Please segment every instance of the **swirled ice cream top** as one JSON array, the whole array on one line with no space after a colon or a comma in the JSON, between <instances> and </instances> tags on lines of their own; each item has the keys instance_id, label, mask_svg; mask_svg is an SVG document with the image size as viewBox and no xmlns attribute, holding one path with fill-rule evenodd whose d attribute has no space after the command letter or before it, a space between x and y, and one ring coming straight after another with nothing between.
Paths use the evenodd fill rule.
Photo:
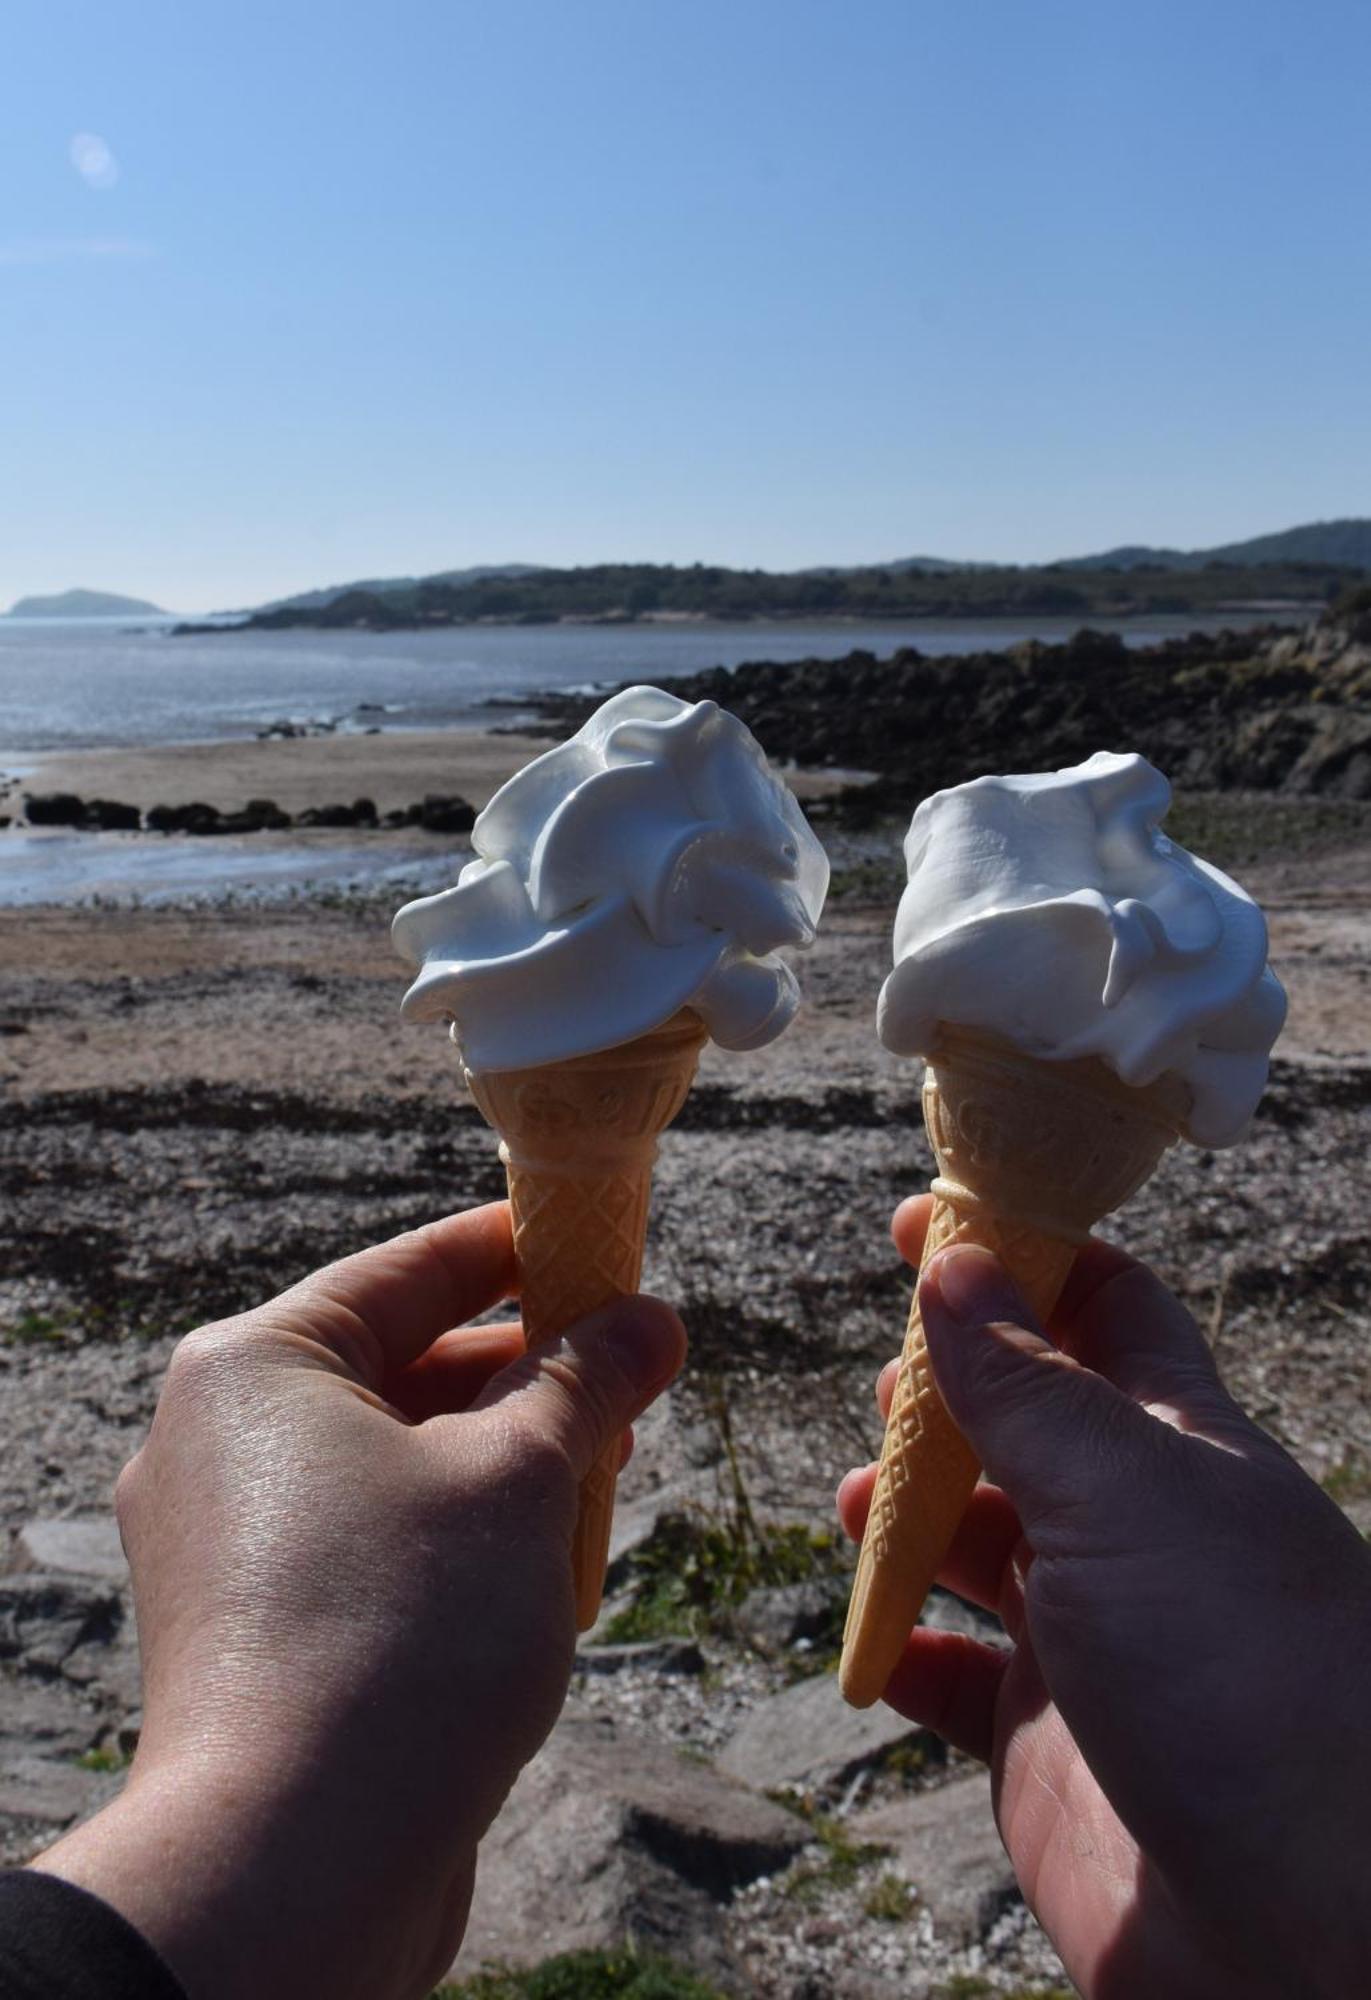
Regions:
<instances>
[{"instance_id":1,"label":"swirled ice cream top","mask_svg":"<svg viewBox=\"0 0 1371 2000\"><path fill-rule=\"evenodd\" d=\"M686 1005L698 1012L715 1041L732 1050L760 1046L784 1030L799 1003L798 983L778 952L811 943L828 884L828 860L789 789L770 771L761 748L741 721L711 701L690 704L653 687L634 687L606 701L573 737L528 765L497 792L474 823L474 855L452 890L405 905L394 918L393 935L400 952L421 968L400 1010L409 1019L451 1018L464 1061L475 1071L538 1066L622 1044L661 1025Z\"/></svg>"},{"instance_id":2,"label":"swirled ice cream top","mask_svg":"<svg viewBox=\"0 0 1371 2000\"><path fill-rule=\"evenodd\" d=\"M1169 840L1158 828L1172 797L1167 779L1140 756L1099 752L1079 766L1044 774L984 778L931 796L917 808L905 843L908 877L894 928L895 966L881 992L877 1023L882 1040L899 1054L930 1054L941 1024L985 1031L1046 1060L1099 1057L1129 1085L1144 1086L1173 1073L1188 1086L1191 1101L1184 1134L1202 1146L1223 1146L1239 1138L1265 1086L1270 1048L1284 1021L1286 995L1267 965L1267 930L1261 910L1233 880Z\"/></svg>"}]
</instances>

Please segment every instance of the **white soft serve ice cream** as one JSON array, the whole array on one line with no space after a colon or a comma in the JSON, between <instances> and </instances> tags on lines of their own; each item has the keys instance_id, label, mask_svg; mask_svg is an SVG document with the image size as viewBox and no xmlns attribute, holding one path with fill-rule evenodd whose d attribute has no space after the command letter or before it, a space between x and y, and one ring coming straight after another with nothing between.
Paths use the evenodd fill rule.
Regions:
<instances>
[{"instance_id":1,"label":"white soft serve ice cream","mask_svg":"<svg viewBox=\"0 0 1371 2000\"><path fill-rule=\"evenodd\" d=\"M1267 930L1261 910L1235 882L1158 831L1171 799L1168 781L1140 756L1099 752L1077 767L1043 774L985 778L933 795L917 808L904 846L909 876L894 926L895 967L879 996L880 1037L896 1053L929 1055L941 1024L991 1033L1044 1060L1099 1057L1129 1085L1144 1086L1167 1074L1180 1077L1191 1095L1185 1135L1202 1146L1222 1146L1239 1138L1265 1086L1270 1048L1285 1018L1285 994L1267 965Z\"/></svg>"},{"instance_id":2,"label":"white soft serve ice cream","mask_svg":"<svg viewBox=\"0 0 1371 2000\"><path fill-rule=\"evenodd\" d=\"M634 687L609 699L572 738L534 761L499 790L474 823L474 854L452 890L405 905L396 916L392 934L401 953L422 968L401 1005L409 1019L450 1018L465 1062L475 1072L537 1066L620 1045L658 1027L686 1005L698 1012L715 1041L730 1049L755 1048L781 1032L798 1006L798 983L777 952L811 943L828 884L828 860L790 792L771 772L759 745L739 720L709 700L692 705L652 687Z\"/></svg>"}]
</instances>

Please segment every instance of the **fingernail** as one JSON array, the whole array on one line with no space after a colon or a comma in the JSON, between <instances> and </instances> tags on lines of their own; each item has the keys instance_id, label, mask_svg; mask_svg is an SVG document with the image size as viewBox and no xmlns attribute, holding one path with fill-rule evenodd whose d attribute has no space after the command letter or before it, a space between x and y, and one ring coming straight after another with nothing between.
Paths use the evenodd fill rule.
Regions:
<instances>
[{"instance_id":1,"label":"fingernail","mask_svg":"<svg viewBox=\"0 0 1371 2000\"><path fill-rule=\"evenodd\" d=\"M682 1338L678 1322L664 1310L620 1310L604 1331L604 1344L619 1370L636 1390L645 1393L665 1384L676 1372L680 1361Z\"/></svg>"},{"instance_id":2,"label":"fingernail","mask_svg":"<svg viewBox=\"0 0 1371 2000\"><path fill-rule=\"evenodd\" d=\"M1014 1289L998 1260L988 1251L977 1245L955 1245L938 1256L932 1269L941 1303L956 1323L962 1326L980 1325L1004 1319L1014 1320L1021 1317L1022 1308Z\"/></svg>"}]
</instances>

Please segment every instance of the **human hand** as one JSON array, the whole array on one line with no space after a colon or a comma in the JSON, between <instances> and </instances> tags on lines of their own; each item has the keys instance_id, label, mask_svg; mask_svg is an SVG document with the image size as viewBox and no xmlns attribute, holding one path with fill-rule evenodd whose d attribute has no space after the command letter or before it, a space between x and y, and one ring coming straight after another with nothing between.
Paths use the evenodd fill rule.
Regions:
<instances>
[{"instance_id":1,"label":"human hand","mask_svg":"<svg viewBox=\"0 0 1371 2000\"><path fill-rule=\"evenodd\" d=\"M984 1250L955 1247L934 1258L920 1280L920 1305L941 1393L986 1470L939 1581L1000 1616L1012 1645L1006 1652L954 1635L916 1628L884 1694L891 1706L991 1765L998 1825L1025 1896L1086 2000L1224 2000L1362 1995L1371 1990L1371 1919L1365 1897L1365 1802L1371 1791L1365 1664L1371 1641L1371 1551L1333 1503L1228 1396L1194 1320L1151 1272L1114 1248L1093 1243L1079 1256L1045 1338L1000 1264ZM876 1473L870 1465L843 1480L838 1509L847 1533L861 1536ZM896 1212L895 1243L916 1266L932 1203L922 1197ZM883 1415L893 1394L894 1362L877 1383Z\"/></svg>"},{"instance_id":2,"label":"human hand","mask_svg":"<svg viewBox=\"0 0 1371 2000\"><path fill-rule=\"evenodd\" d=\"M440 1221L327 1268L255 1311L195 1332L174 1353L149 1438L121 1477L116 1501L132 1572L143 1665L145 1727L121 1797L36 1864L104 1897L150 1938L195 2000L293 1993L386 2000L427 1994L452 1960L466 1922L477 1843L562 1707L576 1645L570 1548L581 1477L681 1366L685 1338L675 1313L651 1299L624 1300L583 1322L555 1346L527 1356L518 1324L450 1332L515 1288L508 1207L502 1203Z\"/></svg>"}]
</instances>

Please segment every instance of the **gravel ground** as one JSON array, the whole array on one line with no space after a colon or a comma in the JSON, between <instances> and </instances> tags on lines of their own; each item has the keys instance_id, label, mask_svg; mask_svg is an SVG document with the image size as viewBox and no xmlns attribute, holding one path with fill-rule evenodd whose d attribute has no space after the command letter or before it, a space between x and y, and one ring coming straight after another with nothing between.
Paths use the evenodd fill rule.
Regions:
<instances>
[{"instance_id":1,"label":"gravel ground","mask_svg":"<svg viewBox=\"0 0 1371 2000\"><path fill-rule=\"evenodd\" d=\"M390 955L381 906L359 902L332 907L0 912L0 1175L9 1223L0 1268L0 1529L11 1539L32 1516L99 1512L149 1418L171 1343L196 1320L246 1306L329 1258L441 1212L503 1191L491 1137L460 1093L452 1055L439 1031L396 1027L404 970ZM864 906L861 885L888 874L889 834L844 838L840 895L802 972L808 1004L791 1034L754 1057L706 1052L697 1086L663 1146L644 1283L683 1304L694 1346L687 1379L645 1424L621 1491L627 1503L662 1492L717 1508L730 1490L719 1411L726 1405L746 1491L758 1516L828 1527L835 1479L878 1443L871 1377L900 1340L910 1286L885 1233L891 1206L928 1176L915 1070L876 1047L871 1006L886 965L889 909ZM1366 850L1263 862L1246 877L1272 913L1273 959L1292 991L1291 1023L1249 1140L1220 1155L1179 1148L1107 1232L1155 1264L1202 1318L1235 1393L1363 1523L1371 1525L1371 896ZM1023 1911L1011 1911L971 1958L940 1959L917 1921L884 1924L865 1914L861 1887L821 1892L800 1917L783 1884L761 1884L740 1898L728 1920L760 1996L840 1992L842 1967L866 1966L866 1993L956 1970L998 1989L1051 1975L1054 1961ZM751 1703L785 1682L791 1664L710 1639L705 1676L630 1671L590 1678L582 1696L708 1757ZM103 1695L98 1675L80 1699L111 1730L131 1704L125 1678ZM54 1822L9 1816L7 1851L32 1851Z\"/></svg>"}]
</instances>

